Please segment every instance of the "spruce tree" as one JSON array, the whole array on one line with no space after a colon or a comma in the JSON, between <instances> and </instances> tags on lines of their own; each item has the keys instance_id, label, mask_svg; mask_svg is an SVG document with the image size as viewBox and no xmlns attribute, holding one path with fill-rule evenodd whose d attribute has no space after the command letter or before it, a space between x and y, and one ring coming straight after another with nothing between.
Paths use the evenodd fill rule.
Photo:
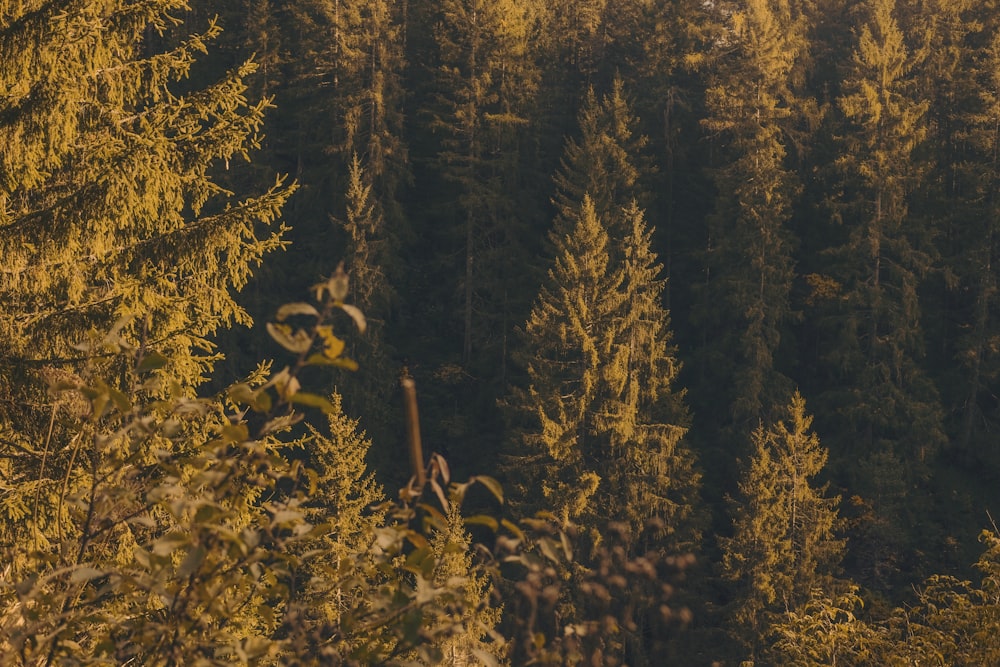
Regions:
<instances>
[{"instance_id":1,"label":"spruce tree","mask_svg":"<svg viewBox=\"0 0 1000 667\"><path fill-rule=\"evenodd\" d=\"M366 371L359 377L353 378L337 390L344 392L352 413L362 417L379 444L373 453L373 463L383 474L391 476L398 471L399 466L394 464L390 452L399 447L399 431L392 406L397 373L391 359L393 349L388 341L387 326L396 296L388 274L393 260L385 215L374 192L371 177L356 155L350 165L345 218L340 222L347 236L344 249L347 265L350 271L351 301L365 313L368 325L364 334L350 343L351 356Z\"/></svg>"},{"instance_id":2,"label":"spruce tree","mask_svg":"<svg viewBox=\"0 0 1000 667\"><path fill-rule=\"evenodd\" d=\"M907 492L929 475L931 461L945 440L939 395L923 366L925 343L921 320L920 289L936 260L930 226L911 209L912 196L924 181L928 164L918 156L927 135L927 104L912 75L923 51L906 43L894 0L871 0L864 5L865 13L851 67L838 102L844 121L837 165L842 174L841 195L834 210L841 240L827 251L833 298L821 315L831 338L823 344L828 388L819 395L826 413L839 417L829 434L841 461L850 466L849 478L857 492L871 501L877 526L866 539L856 541L854 555L871 566L867 582L886 586L887 564L901 548L905 529L921 511Z\"/></svg>"},{"instance_id":3,"label":"spruce tree","mask_svg":"<svg viewBox=\"0 0 1000 667\"><path fill-rule=\"evenodd\" d=\"M671 344L667 317L658 301L663 286L656 278L659 269L649 248L649 236L637 207L629 209L634 230L623 252L629 259L625 265L611 263L611 240L596 214L590 198L585 196L575 228L559 243L555 264L525 327L525 356L529 381L526 389L515 389L508 404L522 425L508 470L528 509L547 509L565 520L575 520L591 530L595 540L607 518L626 522L634 535L642 535L648 519L661 519L672 538L646 542L647 547L674 549L691 546L691 514L697 483L691 455L682 442L688 420L681 393L672 387L679 367Z\"/></svg>"},{"instance_id":4,"label":"spruce tree","mask_svg":"<svg viewBox=\"0 0 1000 667\"><path fill-rule=\"evenodd\" d=\"M431 548L435 561L433 580L436 585L460 590L463 604L462 616L453 620L454 626L451 635L441 643L442 660L440 664L456 667L493 662L499 664L506 652L506 647L491 636L499 624L502 610L494 605L492 598L493 587L488 574L476 564L472 550L471 537L465 527L459 504L453 497L445 516L445 523L431 540Z\"/></svg>"},{"instance_id":5,"label":"spruce tree","mask_svg":"<svg viewBox=\"0 0 1000 667\"><path fill-rule=\"evenodd\" d=\"M788 348L789 326L795 316L790 300L796 240L789 226L800 183L791 165L795 148L792 137L810 103L802 97L798 76L809 56L807 36L809 25L800 2L755 0L747 3L721 3L715 7L726 25L713 62L713 76L706 93L707 118L703 122L713 141L718 143L721 160L712 172L718 193L708 227L705 256L707 281L698 313L699 326L704 328L699 374L711 394L724 390L729 413L717 415L720 421L733 425L731 437L741 441L760 419L768 420L785 406L791 387L780 366L778 353L783 343Z\"/></svg>"},{"instance_id":6,"label":"spruce tree","mask_svg":"<svg viewBox=\"0 0 1000 667\"><path fill-rule=\"evenodd\" d=\"M527 386L515 388L507 404L520 430L514 442L508 469L508 483L516 492L508 496L520 499L522 511L545 509L566 520L587 518L586 523L592 527L601 515L600 509L592 499L602 478L588 459L595 459L602 446L591 441L599 437L593 422L597 414L593 407L601 386L602 360L608 360L615 341L611 321L622 305L623 270L610 264L609 235L598 218L591 199L585 196L573 228L558 240L557 255L524 328L522 354L526 364Z\"/></svg>"},{"instance_id":7,"label":"spruce tree","mask_svg":"<svg viewBox=\"0 0 1000 667\"><path fill-rule=\"evenodd\" d=\"M574 227L557 241L555 261L526 324L521 352L526 363L527 385L513 389L506 403L514 434L506 458L506 475L515 506L520 512L548 511L565 523L572 522L583 530L582 567L603 542L610 521L624 527L626 556L650 551L669 554L685 553L697 544L699 522L694 511L699 480L692 455L683 440L688 420L681 393L673 386L679 366L670 339L667 315L661 306L662 284L642 213L634 203L619 214L630 223L628 238L610 237L589 196L585 195ZM569 616L578 602L576 598L566 601Z\"/></svg>"},{"instance_id":8,"label":"spruce tree","mask_svg":"<svg viewBox=\"0 0 1000 667\"><path fill-rule=\"evenodd\" d=\"M696 550L699 537L697 507L700 474L696 471L694 457L684 441L690 419L684 399L685 392L675 386L681 367L672 338L669 314L662 305L665 283L659 276L663 270L651 248L651 231L647 226L642 212L634 202L622 212L631 230L622 242L624 259L621 306L614 327L620 332L602 372L610 394L599 404L595 417L596 426L610 433L610 457L615 460L609 480L612 490L605 501L642 541L637 550L657 549ZM646 523L651 517L663 521L662 527L649 530Z\"/></svg>"},{"instance_id":9,"label":"spruce tree","mask_svg":"<svg viewBox=\"0 0 1000 667\"><path fill-rule=\"evenodd\" d=\"M306 513L306 518L315 524L325 526L322 555L310 564L313 569L325 567L347 582L358 575L347 566L356 564L357 555L366 552L374 539L374 530L385 522L385 509L377 507L387 499L366 465L366 459L371 443L357 421L343 414L340 394L333 394L330 399L330 410L327 414L327 428L320 429L307 425L311 437L304 445L304 463L315 477L312 481L316 488ZM311 601L329 622L338 622L341 611L358 603L352 597L357 594L350 589L338 588L331 599L327 593Z\"/></svg>"},{"instance_id":10,"label":"spruce tree","mask_svg":"<svg viewBox=\"0 0 1000 667\"><path fill-rule=\"evenodd\" d=\"M256 67L250 61L239 65L205 88L187 91L184 83L198 54L220 31L214 23L163 52L145 53L146 34L166 31L178 22L169 13L186 8L183 2L162 1L135 6L115 3L99 11L90 4L21 4L4 13L0 64L0 141L19 150L4 150L0 159L0 247L6 266L0 277L0 334L8 344L2 362L8 366L70 365L78 355L71 348L91 326L106 330L116 319L136 317L127 327L134 337L170 353L179 374L192 383L211 367L211 335L222 326L249 321L234 297L265 253L280 246L279 232L269 227L291 190L278 186L263 195L238 201L216 183L211 172L255 147L267 100L251 103L244 97L245 79ZM105 21L101 11L117 17Z\"/></svg>"},{"instance_id":11,"label":"spruce tree","mask_svg":"<svg viewBox=\"0 0 1000 667\"><path fill-rule=\"evenodd\" d=\"M557 214L552 233L556 238L566 233L574 223L579 204L586 194L591 198L596 213L605 223L612 234L622 238L632 231L622 217L622 204L635 199L641 206L646 198L644 185L653 170L650 161L643 152L649 140L637 131L638 121L626 96L623 79L615 77L609 94L599 98L592 87L583 100L578 116L579 138L571 137L567 140L560 166L555 176L556 193L553 199Z\"/></svg>"},{"instance_id":12,"label":"spruce tree","mask_svg":"<svg viewBox=\"0 0 1000 667\"><path fill-rule=\"evenodd\" d=\"M739 487L739 496L734 503L734 535L720 540L723 551L722 569L724 577L737 586L733 615L738 636L749 645L751 654L757 654L767 627L775 613L797 611L817 592L832 594L832 577L843 555L844 542L834 536L839 498L826 498L826 486L815 488L814 481L825 465L828 454L811 428L812 417L806 414L804 398L796 391L787 410L787 417L766 427L761 425L752 434L752 455Z\"/></svg>"},{"instance_id":13,"label":"spruce tree","mask_svg":"<svg viewBox=\"0 0 1000 667\"><path fill-rule=\"evenodd\" d=\"M0 144L19 150L0 150L0 250L6 262L0 277L0 334L5 342L0 358L0 427L26 447L11 461L10 478L25 480L8 501L32 507L30 522L15 522L9 540L56 540L70 510L57 489L76 491L92 477L80 468L78 433L89 415L101 416L84 398L67 403L45 389L82 384L81 373L116 379L124 393L135 382L134 365L154 351L168 362L161 372L174 379L144 390L191 394L218 357L211 338L220 328L250 320L235 298L265 254L283 245L277 215L292 189L278 185L262 195L239 199L219 185L214 174L253 150L268 100L247 101L244 79L254 71L253 62L242 63L202 89L186 81L199 55L219 32L217 24L178 40L167 34L179 24L171 15L187 5L166 1L142 4L32 3L6 7L0 22ZM157 51L153 40L158 32L177 45Z\"/></svg>"}]
</instances>

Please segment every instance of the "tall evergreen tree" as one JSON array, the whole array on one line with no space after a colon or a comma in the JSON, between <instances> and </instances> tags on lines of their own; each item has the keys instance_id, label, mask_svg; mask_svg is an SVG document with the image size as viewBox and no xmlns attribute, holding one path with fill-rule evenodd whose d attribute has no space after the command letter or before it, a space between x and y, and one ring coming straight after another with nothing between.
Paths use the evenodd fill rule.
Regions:
<instances>
[{"instance_id":1,"label":"tall evergreen tree","mask_svg":"<svg viewBox=\"0 0 1000 667\"><path fill-rule=\"evenodd\" d=\"M211 367L213 347L208 338L222 326L249 319L234 297L266 252L281 246L279 232L260 223L273 223L290 190L279 185L263 195L238 202L213 179L213 170L255 147L267 100L251 103L244 98L244 80L254 69L252 62L243 63L206 88L189 90L180 81L188 75L198 52L220 31L214 24L165 51L147 53L145 35L166 31L177 23L169 13L186 8L184 3L163 1L140 5L19 5L5 10L0 46L3 56L0 68L0 139L7 147L0 161L0 247L7 264L0 278L3 337L8 344L1 363L22 369L48 364L73 369L73 347L90 327L106 329L118 318L132 339L171 353L173 371L187 382L195 382Z\"/></svg>"},{"instance_id":2,"label":"tall evergreen tree","mask_svg":"<svg viewBox=\"0 0 1000 667\"><path fill-rule=\"evenodd\" d=\"M844 431L836 434L851 455L863 452L897 458L909 472L910 479L926 471L929 459L944 441L940 401L920 362L925 350L917 289L935 261L929 225L908 209L911 198L926 169L915 153L926 136L927 103L914 87L913 67L922 54L906 45L893 0L870 0L849 76L839 104L847 122L838 165L845 175L844 196L837 214L845 237L843 244L831 250L833 279L842 290L832 321L838 329L826 355L832 375L844 387L826 392L827 405L843 418ZM875 456L869 483L880 483L888 472ZM887 508L902 499L886 497L875 499Z\"/></svg>"},{"instance_id":3,"label":"tall evergreen tree","mask_svg":"<svg viewBox=\"0 0 1000 667\"><path fill-rule=\"evenodd\" d=\"M628 239L610 238L589 197L585 195L574 227L557 242L555 263L526 324L522 352L527 362L527 387L514 388L507 404L516 435L507 455L507 478L521 511L545 510L582 527L591 549L601 544L609 520L622 523L631 537L626 547L638 554L650 549L674 554L689 550L696 544L698 523L694 515L698 483L692 455L683 441L688 417L679 392L672 387L679 367L671 344L666 313L661 307L662 285L641 212L634 204L624 211L632 228Z\"/></svg>"},{"instance_id":4,"label":"tall evergreen tree","mask_svg":"<svg viewBox=\"0 0 1000 667\"><path fill-rule=\"evenodd\" d=\"M828 454L811 428L812 418L805 413L805 400L796 392L791 399L786 420L777 421L768 427L760 426L752 433L752 455L739 487L739 497L734 503L734 535L722 540L724 577L737 586L734 617L736 632L748 646L752 655L758 654L773 613L797 611L816 593L833 594L832 577L843 555L844 541L834 537L839 499L826 497L826 486L815 488L812 484L826 462Z\"/></svg>"},{"instance_id":5,"label":"tall evergreen tree","mask_svg":"<svg viewBox=\"0 0 1000 667\"><path fill-rule=\"evenodd\" d=\"M340 221L347 236L343 254L350 269L351 300L365 313L368 325L364 335L351 343L351 355L366 372L341 388L353 413L362 417L379 444L372 453L373 465L389 479L399 471L390 452L398 450L399 427L391 401L397 381L397 372L391 360L392 348L388 341L386 324L391 314L395 293L388 274L392 263L390 241L392 234L386 230L387 220L375 194L369 174L355 155L350 165L345 218Z\"/></svg>"},{"instance_id":6,"label":"tall evergreen tree","mask_svg":"<svg viewBox=\"0 0 1000 667\"><path fill-rule=\"evenodd\" d=\"M136 492L136 479L124 479L117 467L125 455L112 437L90 454L80 454L81 444L96 433L107 402L91 403L83 394L58 392L101 376L121 386L100 385L121 412L128 412L137 363L155 353L171 382L142 384L143 395L190 395L218 357L209 338L222 327L250 319L235 297L265 253L283 245L275 220L292 189L278 185L265 194L240 201L218 184L212 173L253 149L267 101L247 102L244 80L255 67L245 62L203 89L183 81L219 28L211 23L204 34L187 36L174 47L158 52L151 43L157 32L165 34L179 23L170 15L187 7L181 2L126 3L5 4L0 21L0 143L20 149L0 151L0 250L7 261L0 278L0 333L6 342L0 357L0 424L10 443L21 443L4 476L23 482L4 492L7 508L32 507L28 521L22 513L3 535L4 549L26 540L40 549L71 539L77 509L65 498L82 496L106 480L118 480L123 498ZM93 549L128 560L134 540L131 527L122 525ZM234 491L233 506L246 499Z\"/></svg>"},{"instance_id":7,"label":"tall evergreen tree","mask_svg":"<svg viewBox=\"0 0 1000 667\"><path fill-rule=\"evenodd\" d=\"M625 93L623 79L616 77L608 94L599 98L591 87L584 99L578 116L579 138L571 137L567 140L560 166L555 176L556 193L553 199L557 214L551 233L557 239L566 233L575 223L579 205L585 195L590 197L598 217L602 219L612 235L622 239L632 231L622 214L622 203L636 200L641 206L646 198L644 180L650 176L652 169L651 161L643 153L648 140L637 131L638 120L634 115Z\"/></svg>"},{"instance_id":8,"label":"tall evergreen tree","mask_svg":"<svg viewBox=\"0 0 1000 667\"><path fill-rule=\"evenodd\" d=\"M714 8L723 18L725 29L717 44L712 81L706 93L707 117L703 124L719 147L720 162L713 172L718 193L714 212L709 220L706 253L706 284L698 314L704 337L700 374L713 396L723 387L730 412L717 418L734 426L733 438L741 440L760 419L770 420L786 404L791 384L779 368L778 351L794 317L790 296L794 272L793 252L797 243L789 226L800 183L790 164L794 152L793 135L809 105L801 90L801 71L808 58L808 20L801 2L753 0L746 3L720 3Z\"/></svg>"},{"instance_id":9,"label":"tall evergreen tree","mask_svg":"<svg viewBox=\"0 0 1000 667\"><path fill-rule=\"evenodd\" d=\"M586 457L601 449L590 441L595 438L593 403L601 383L602 358L607 360L614 343L614 333L610 326L613 315L621 309L623 270L611 264L608 233L597 216L593 203L585 196L574 228L560 238L554 263L524 329L527 386L514 389L508 405L521 431L514 440L507 481L516 492L509 497L521 499L524 510L548 509L565 520L588 517L590 526L597 522L601 510L592 499L601 478Z\"/></svg>"},{"instance_id":10,"label":"tall evergreen tree","mask_svg":"<svg viewBox=\"0 0 1000 667\"><path fill-rule=\"evenodd\" d=\"M611 240L597 216L592 202L585 196L575 228L560 242L555 262L525 328L525 355L529 380L527 389L515 389L509 405L522 427L509 470L514 487L522 490L528 508L547 509L567 519L575 519L597 533L605 520L612 518L627 522L635 535L643 534L646 519L661 518L673 535L668 544L652 542L659 547L678 548L691 546L690 518L697 481L690 454L682 443L687 417L680 393L672 387L679 365L669 341L668 319L658 300L663 285L656 278L659 269L649 248L649 236L638 208L628 208L634 232L626 241ZM625 243L626 265L612 261L612 244Z\"/></svg>"},{"instance_id":11,"label":"tall evergreen tree","mask_svg":"<svg viewBox=\"0 0 1000 667\"><path fill-rule=\"evenodd\" d=\"M443 180L459 192L451 208L460 218L453 220L462 233L453 237L461 240L461 363L468 368L473 366L474 348L493 337L495 312L503 323L507 309L502 290L496 290L497 276L501 282L512 252L518 254L515 211L520 135L528 120L537 79L530 39L537 17L531 4L523 0L484 2L477 0L450 0L439 4L432 20L436 48L433 92L426 111L431 120L429 128L441 137L435 165ZM489 367L504 363L487 344Z\"/></svg>"}]
</instances>

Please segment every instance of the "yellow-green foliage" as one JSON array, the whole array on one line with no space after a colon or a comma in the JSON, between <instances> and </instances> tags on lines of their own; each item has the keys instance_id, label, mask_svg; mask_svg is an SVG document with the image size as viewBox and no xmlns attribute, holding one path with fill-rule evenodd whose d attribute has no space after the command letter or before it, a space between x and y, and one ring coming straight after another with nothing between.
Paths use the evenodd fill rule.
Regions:
<instances>
[{"instance_id":1,"label":"yellow-green foliage","mask_svg":"<svg viewBox=\"0 0 1000 667\"><path fill-rule=\"evenodd\" d=\"M187 381L196 379L209 366L189 353L211 351L206 337L225 324L250 321L233 298L265 253L280 246L280 232L273 224L290 189L279 184L261 196L237 202L210 177L213 165L224 165L255 147L267 100L247 101L244 80L254 69L253 62L242 63L206 88L192 90L184 81L196 57L220 31L214 23L160 53L145 47L145 36L172 29L178 22L169 13L186 9L186 3L169 0L136 4L110 0L84 3L17 3L0 10L0 231L0 256L5 257L0 279L0 335L8 344L2 362L59 360L79 356L69 348L87 328L141 313L126 329L159 349L179 352L170 361Z\"/></svg>"},{"instance_id":2,"label":"yellow-green foliage","mask_svg":"<svg viewBox=\"0 0 1000 667\"><path fill-rule=\"evenodd\" d=\"M853 585L847 593L833 597L817 590L806 604L779 617L772 630L766 664L812 667L839 665L860 667L876 664L903 667L909 665L933 665L939 667L970 667L995 664L1000 660L1000 641L995 630L1000 622L1000 535L994 531L983 531L981 538L986 548L976 565L983 577L980 585L943 575L934 575L916 589L917 602L895 609L889 619L879 622L865 622L861 617L862 601Z\"/></svg>"},{"instance_id":3,"label":"yellow-green foliage","mask_svg":"<svg viewBox=\"0 0 1000 667\"><path fill-rule=\"evenodd\" d=\"M766 427L762 425L752 435L752 456L740 486L740 497L735 501L734 536L722 539L724 576L736 583L738 599L735 604L735 627L753 645L768 622L769 612L796 611L809 600L814 590L830 591L833 573L843 554L844 542L834 537L839 498L825 498L825 487L815 488L811 484L826 462L827 452L810 429L812 418L805 413L805 400L796 392L789 406L787 419Z\"/></svg>"},{"instance_id":4,"label":"yellow-green foliage","mask_svg":"<svg viewBox=\"0 0 1000 667\"><path fill-rule=\"evenodd\" d=\"M441 526L431 542L432 550L436 563L433 576L436 585L460 591L464 598L461 613L457 608L452 620L454 627L452 636L444 640L441 645L443 660L441 664L460 667L482 664L481 657L490 656L498 663L503 659L507 648L502 641L497 641L496 629L500 622L502 609L493 602L493 588L489 573L477 563L472 552L472 545L457 502L451 502L446 515L446 525Z\"/></svg>"},{"instance_id":5,"label":"yellow-green foliage","mask_svg":"<svg viewBox=\"0 0 1000 667\"><path fill-rule=\"evenodd\" d=\"M721 3L716 7L724 26L717 46L711 79L706 92L707 117L701 122L720 147L721 160L712 175L720 194L709 222L710 243L705 256L709 271L702 316L712 359L707 370L713 381L713 392L723 392L738 437L744 437L758 421L780 412L789 392L788 381L777 370L776 352L793 314L789 296L794 275L792 255L795 243L789 224L800 181L789 165L796 129L816 103L799 95L801 69L808 58L807 23L801 2L794 0L755 0L740 3Z\"/></svg>"},{"instance_id":6,"label":"yellow-green foliage","mask_svg":"<svg viewBox=\"0 0 1000 667\"><path fill-rule=\"evenodd\" d=\"M642 172L636 165L644 139L635 137L633 118L619 80L602 100L590 94L580 115L583 138L568 142L563 168L557 178L559 208L550 237L555 259L525 325L523 355L527 372L527 386L514 389L507 404L518 428L509 464L511 486L522 491L516 495L526 508L543 509L581 524L600 541L599 534L609 519L624 522L641 547L671 551L690 548L695 540L692 511L699 479L693 468L693 457L683 441L688 419L681 391L673 387L679 368L669 329L669 315L661 304L664 285L643 213L635 201ZM666 529L652 537L644 532L649 520L659 520Z\"/></svg>"}]
</instances>

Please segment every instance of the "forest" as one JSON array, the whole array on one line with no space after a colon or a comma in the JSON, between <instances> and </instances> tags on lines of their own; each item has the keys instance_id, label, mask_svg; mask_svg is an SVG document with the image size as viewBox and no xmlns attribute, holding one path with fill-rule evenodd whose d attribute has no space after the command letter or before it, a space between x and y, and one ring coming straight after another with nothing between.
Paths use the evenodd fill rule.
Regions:
<instances>
[{"instance_id":1,"label":"forest","mask_svg":"<svg viewBox=\"0 0 1000 667\"><path fill-rule=\"evenodd\" d=\"M1000 0L92 0L0 0L0 665L416 665L969 666L1000 665L1000 173Z\"/></svg>"}]
</instances>

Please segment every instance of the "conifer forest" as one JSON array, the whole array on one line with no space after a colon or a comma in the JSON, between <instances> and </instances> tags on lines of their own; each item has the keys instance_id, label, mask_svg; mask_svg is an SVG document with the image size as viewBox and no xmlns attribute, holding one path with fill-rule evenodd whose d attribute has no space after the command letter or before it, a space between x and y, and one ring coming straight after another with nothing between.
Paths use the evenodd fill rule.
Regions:
<instances>
[{"instance_id":1,"label":"conifer forest","mask_svg":"<svg viewBox=\"0 0 1000 667\"><path fill-rule=\"evenodd\" d=\"M969 666L1000 663L1000 0L0 0L0 667L98 665L289 665Z\"/></svg>"}]
</instances>

